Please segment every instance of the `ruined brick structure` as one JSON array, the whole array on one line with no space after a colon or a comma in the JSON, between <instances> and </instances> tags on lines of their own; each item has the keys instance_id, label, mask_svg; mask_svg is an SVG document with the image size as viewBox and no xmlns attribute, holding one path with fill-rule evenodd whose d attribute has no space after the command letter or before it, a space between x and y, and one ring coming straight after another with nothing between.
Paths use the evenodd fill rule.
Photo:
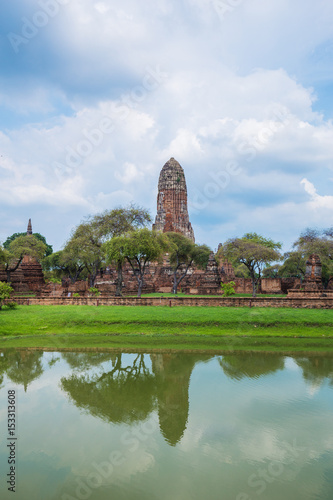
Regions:
<instances>
[{"instance_id":1,"label":"ruined brick structure","mask_svg":"<svg viewBox=\"0 0 333 500\"><path fill-rule=\"evenodd\" d=\"M165 232L178 232L189 238L194 242L195 240L193 229L189 219L187 204L187 189L184 171L178 162L173 158L171 158L163 167L160 173L158 185L157 213L153 230Z\"/></svg>"},{"instance_id":2,"label":"ruined brick structure","mask_svg":"<svg viewBox=\"0 0 333 500\"><path fill-rule=\"evenodd\" d=\"M163 167L160 174L158 186L157 213L153 230L167 232L171 231L178 232L195 242L194 233L189 218L187 206L187 190L184 172L181 165L172 157ZM196 295L214 295L221 294L221 282L227 282L234 281L236 293L252 294L252 286L251 279L236 278L232 264L212 252L206 269L189 268L188 273L179 285L179 291ZM89 296L89 286L87 281L80 281L74 284L68 279L64 279L62 285L50 283L45 285L42 269L38 262L25 256L17 271L13 272L11 277L13 289L17 292L37 291L39 297L69 298L78 293L81 298ZM333 290L327 290L323 291L321 283L321 264L318 256L312 255L307 263L307 269L305 279L301 286L300 278L284 278L260 279L259 292L273 294L287 293L290 298L301 298L305 295L310 298L320 297L325 293L326 297L333 296ZM144 279L143 293L167 293L172 291L173 281L173 272L166 254L162 263L151 262L147 267ZM107 267L98 274L95 285L101 293L101 297L109 297L115 294L117 281L117 272L115 268ZM138 287L138 283L130 265L126 263L123 269L123 295L136 295ZM0 281L6 281L6 273L0 267ZM27 234L33 234L31 220L29 219Z\"/></svg>"},{"instance_id":3,"label":"ruined brick structure","mask_svg":"<svg viewBox=\"0 0 333 500\"><path fill-rule=\"evenodd\" d=\"M304 280L293 288L288 291L288 296L292 298L296 298L312 297L314 298L322 296L329 297L333 297L333 290L324 290L322 282L322 266L320 258L317 254L312 254L309 258L306 263L306 270Z\"/></svg>"},{"instance_id":4,"label":"ruined brick structure","mask_svg":"<svg viewBox=\"0 0 333 500\"><path fill-rule=\"evenodd\" d=\"M22 261L16 271L11 272L11 285L15 292L22 293L32 291L36 292L45 284L43 272L40 263L36 260L28 256L24 256ZM4 268L0 268L0 281L7 281L7 276ZM27 230L27 235L33 235L32 228L31 219L29 219Z\"/></svg>"}]
</instances>

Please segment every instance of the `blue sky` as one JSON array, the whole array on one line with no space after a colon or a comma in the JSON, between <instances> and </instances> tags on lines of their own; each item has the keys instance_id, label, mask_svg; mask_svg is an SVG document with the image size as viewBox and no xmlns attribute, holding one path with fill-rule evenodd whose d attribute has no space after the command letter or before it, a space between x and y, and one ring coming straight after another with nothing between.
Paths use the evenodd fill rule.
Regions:
<instances>
[{"instance_id":1,"label":"blue sky","mask_svg":"<svg viewBox=\"0 0 333 500\"><path fill-rule=\"evenodd\" d=\"M158 175L163 165L173 155L183 166L187 180L190 217L198 243L206 243L214 249L228 238L255 231L283 243L285 252L305 227L329 227L333 225L333 3L326 0L197 0L104 0L16 0L2 5L0 49L0 242L14 232L24 231L31 216L34 231L42 233L56 250L62 247L73 229L86 215L134 202L148 208L155 218Z\"/></svg>"}]
</instances>

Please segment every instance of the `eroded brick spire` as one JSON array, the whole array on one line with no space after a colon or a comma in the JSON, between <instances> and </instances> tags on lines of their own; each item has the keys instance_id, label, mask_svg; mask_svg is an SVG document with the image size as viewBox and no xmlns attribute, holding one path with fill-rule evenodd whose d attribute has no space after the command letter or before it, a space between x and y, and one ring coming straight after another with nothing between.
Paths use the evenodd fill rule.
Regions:
<instances>
[{"instance_id":1,"label":"eroded brick spire","mask_svg":"<svg viewBox=\"0 0 333 500\"><path fill-rule=\"evenodd\" d=\"M158 186L157 209L157 213L153 229L158 231L167 232L179 232L193 241L195 241L193 229L189 219L187 204L187 190L185 177L183 167L173 158L171 158L163 167L160 173Z\"/></svg>"},{"instance_id":2,"label":"eroded brick spire","mask_svg":"<svg viewBox=\"0 0 333 500\"><path fill-rule=\"evenodd\" d=\"M28 223L27 230L27 235L31 235L33 234L32 231L32 225L31 220L30 218Z\"/></svg>"}]
</instances>

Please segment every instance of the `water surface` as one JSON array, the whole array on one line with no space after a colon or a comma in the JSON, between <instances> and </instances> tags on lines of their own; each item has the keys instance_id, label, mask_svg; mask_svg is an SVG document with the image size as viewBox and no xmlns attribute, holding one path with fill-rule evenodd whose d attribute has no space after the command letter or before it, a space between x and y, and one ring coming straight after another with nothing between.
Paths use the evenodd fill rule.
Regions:
<instances>
[{"instance_id":1,"label":"water surface","mask_svg":"<svg viewBox=\"0 0 333 500\"><path fill-rule=\"evenodd\" d=\"M155 353L151 354L114 352L49 352L10 349L0 353L0 465L1 475L0 498L22 500L88 499L95 500L203 500L251 500L259 498L273 500L331 500L333 495L333 358L324 356L286 357L270 354L213 355L202 353ZM8 467L7 434L7 390L15 390L17 401L17 486L15 494L8 492L5 482Z\"/></svg>"}]
</instances>

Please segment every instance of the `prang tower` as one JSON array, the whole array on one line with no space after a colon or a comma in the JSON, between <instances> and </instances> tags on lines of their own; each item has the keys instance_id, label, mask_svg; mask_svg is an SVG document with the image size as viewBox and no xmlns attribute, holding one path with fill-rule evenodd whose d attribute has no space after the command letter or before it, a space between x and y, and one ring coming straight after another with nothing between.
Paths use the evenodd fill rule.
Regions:
<instances>
[{"instance_id":1,"label":"prang tower","mask_svg":"<svg viewBox=\"0 0 333 500\"><path fill-rule=\"evenodd\" d=\"M171 158L163 167L160 173L158 185L157 213L153 229L157 231L168 232L178 232L191 239L194 243L195 239L193 229L189 219L187 204L187 190L185 177L183 167L173 158Z\"/></svg>"}]
</instances>

